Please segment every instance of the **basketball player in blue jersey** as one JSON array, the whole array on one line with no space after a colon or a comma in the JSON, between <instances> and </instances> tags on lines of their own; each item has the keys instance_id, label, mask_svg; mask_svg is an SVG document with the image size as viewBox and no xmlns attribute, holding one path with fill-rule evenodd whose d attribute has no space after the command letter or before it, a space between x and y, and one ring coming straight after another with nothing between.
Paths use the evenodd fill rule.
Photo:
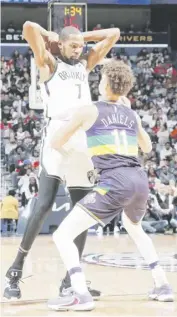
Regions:
<instances>
[{"instance_id":1,"label":"basketball player in blue jersey","mask_svg":"<svg viewBox=\"0 0 177 317\"><path fill-rule=\"evenodd\" d=\"M69 148L65 149L62 154L51 148L50 142L55 131L71 118L78 107L87 104L91 104L91 99L88 78L88 74L106 55L118 40L120 35L119 28L114 28L81 33L78 29L71 27L64 28L59 35L45 30L38 24L31 22L26 22L23 26L23 35L33 52L35 61L40 73L41 90L45 96L45 100L47 105L45 113L46 117L48 123L44 130L43 146L41 153L41 169L38 199L29 219L18 253L12 265L6 273L7 284L4 293L4 297L9 298L21 298L21 293L19 283L22 273L24 261L36 237L40 231L45 220L51 211L59 185L65 177L68 185L73 187L70 192L73 205L87 194L91 189L93 185L88 181L88 172L93 168L93 164L87 154L86 136L84 131L79 134L71 143ZM76 238L75 242L81 256L85 243L87 232L86 231ZM84 45L87 41L97 42L86 56L81 57ZM67 273L66 277L63 281L61 288L62 295L64 295L63 288L70 289L70 277ZM72 152L69 164L66 164L66 157ZM58 58L54 58L52 54L54 49L57 50ZM100 291L95 294L100 296ZM80 158L81 163L78 163Z\"/></svg>"},{"instance_id":2,"label":"basketball player in blue jersey","mask_svg":"<svg viewBox=\"0 0 177 317\"><path fill-rule=\"evenodd\" d=\"M140 118L131 108L130 103L126 97L133 85L133 75L131 69L121 61L115 61L113 60L103 67L102 79L100 83L100 91L104 101L100 101L91 106L87 106L80 108L73 118L65 127L56 133L52 141L52 147L60 151L70 138L79 129L85 129L87 136L88 148L95 167L98 171L99 175L99 180L98 185L77 204L53 234L53 238L65 265L70 275L72 286L75 292L72 296L50 300L47 307L58 310L91 310L95 307L92 297L88 291L83 272L80 264L78 251L73 241L82 232L98 223L104 226L110 222L115 216L123 210L122 217L123 223L125 228L137 246L141 254L149 265L155 283L155 287L149 295L151 299L155 299L161 301L173 301L173 293L169 285L165 274L159 263L158 257L151 240L143 230L141 224L141 220L145 214L148 195L149 192L147 175L141 166L138 159L138 145L144 153L149 153L152 148L151 141L148 135L142 127Z\"/></svg>"}]
</instances>

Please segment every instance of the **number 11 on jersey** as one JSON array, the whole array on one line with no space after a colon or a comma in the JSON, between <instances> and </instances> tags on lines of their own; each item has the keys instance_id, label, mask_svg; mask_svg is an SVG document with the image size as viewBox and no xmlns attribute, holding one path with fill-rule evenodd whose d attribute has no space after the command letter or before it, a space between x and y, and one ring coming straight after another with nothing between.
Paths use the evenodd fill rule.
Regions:
<instances>
[{"instance_id":1,"label":"number 11 on jersey","mask_svg":"<svg viewBox=\"0 0 177 317\"><path fill-rule=\"evenodd\" d=\"M115 144L117 148L117 154L122 155L129 155L128 146L126 130L121 130L119 133L116 129L111 133L114 135L115 139Z\"/></svg>"}]
</instances>

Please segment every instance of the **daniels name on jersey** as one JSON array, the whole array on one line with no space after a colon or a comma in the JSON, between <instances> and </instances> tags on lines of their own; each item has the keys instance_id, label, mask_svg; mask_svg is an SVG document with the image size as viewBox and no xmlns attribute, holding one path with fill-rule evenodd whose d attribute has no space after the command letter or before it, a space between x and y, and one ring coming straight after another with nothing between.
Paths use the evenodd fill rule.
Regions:
<instances>
[{"instance_id":1,"label":"daniels name on jersey","mask_svg":"<svg viewBox=\"0 0 177 317\"><path fill-rule=\"evenodd\" d=\"M67 64L60 60L57 60L57 64L56 69L52 77L47 81L41 85L41 92L42 98L46 107L46 116L48 117L62 119L69 119L75 109L83 105L87 105L91 103L91 98L89 85L88 80L88 74L84 66L80 63L75 65L71 65Z\"/></svg>"}]
</instances>

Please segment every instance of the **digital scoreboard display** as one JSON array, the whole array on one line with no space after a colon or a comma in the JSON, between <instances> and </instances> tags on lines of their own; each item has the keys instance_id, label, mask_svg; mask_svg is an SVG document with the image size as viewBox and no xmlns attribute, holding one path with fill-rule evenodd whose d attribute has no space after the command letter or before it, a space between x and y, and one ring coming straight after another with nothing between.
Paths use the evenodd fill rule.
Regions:
<instances>
[{"instance_id":1,"label":"digital scoreboard display","mask_svg":"<svg viewBox=\"0 0 177 317\"><path fill-rule=\"evenodd\" d=\"M70 4L68 3L64 4L62 3L52 2L48 4L49 16L48 15L49 22L49 29L58 33L65 27L68 26L73 26L80 30L80 31L85 32L87 29L87 5L85 4L74 3Z\"/></svg>"}]
</instances>

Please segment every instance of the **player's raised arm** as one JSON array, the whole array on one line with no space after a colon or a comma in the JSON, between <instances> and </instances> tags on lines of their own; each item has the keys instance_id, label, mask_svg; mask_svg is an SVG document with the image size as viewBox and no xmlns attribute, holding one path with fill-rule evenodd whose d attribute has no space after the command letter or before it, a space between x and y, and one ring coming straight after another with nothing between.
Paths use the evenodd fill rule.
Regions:
<instances>
[{"instance_id":1,"label":"player's raised arm","mask_svg":"<svg viewBox=\"0 0 177 317\"><path fill-rule=\"evenodd\" d=\"M86 42L88 42L92 41L97 42L90 50L87 57L87 68L90 72L97 64L101 63L100 62L107 54L118 40L120 36L120 32L119 28L111 28L109 29L98 30L85 32L83 34L85 43Z\"/></svg>"},{"instance_id":2,"label":"player's raised arm","mask_svg":"<svg viewBox=\"0 0 177 317\"><path fill-rule=\"evenodd\" d=\"M136 112L136 117L138 125L138 144L143 152L146 153L147 153L151 152L152 148L152 144L151 140L149 136L142 126L140 117L139 117Z\"/></svg>"},{"instance_id":3,"label":"player's raised arm","mask_svg":"<svg viewBox=\"0 0 177 317\"><path fill-rule=\"evenodd\" d=\"M43 66L48 65L50 68L51 72L54 70L55 66L55 59L49 51L47 51L46 46L45 40L46 38L46 41L49 36L49 32L36 23L30 22L31 21L26 21L23 26L23 36L28 43L34 54L35 61L38 68L45 67Z\"/></svg>"},{"instance_id":4,"label":"player's raised arm","mask_svg":"<svg viewBox=\"0 0 177 317\"><path fill-rule=\"evenodd\" d=\"M70 122L66 123L64 127L59 129L54 135L51 142L51 147L58 151L62 148L62 147L72 136L79 128L83 128L85 131L89 129L94 123L96 120L98 115L98 111L95 105L90 105L88 106L83 106L79 109L78 110L73 117Z\"/></svg>"}]
</instances>

